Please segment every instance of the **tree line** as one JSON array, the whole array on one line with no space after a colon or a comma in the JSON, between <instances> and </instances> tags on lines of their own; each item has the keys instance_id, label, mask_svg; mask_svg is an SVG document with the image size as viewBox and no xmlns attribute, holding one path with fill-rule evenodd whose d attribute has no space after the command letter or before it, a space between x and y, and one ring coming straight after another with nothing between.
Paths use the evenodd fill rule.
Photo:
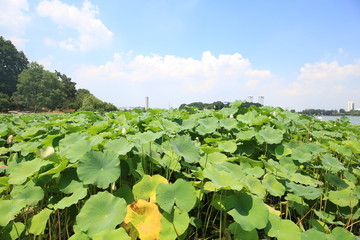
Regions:
<instances>
[{"instance_id":1,"label":"tree line","mask_svg":"<svg viewBox=\"0 0 360 240\"><path fill-rule=\"evenodd\" d=\"M35 112L53 110L73 110L96 111L102 112L109 111L114 111L118 109L111 103L104 102L97 98L86 89L76 89L76 83L71 80L72 79L58 71L53 72L45 70L43 66L35 62L29 62L26 56L22 51L18 51L10 40L6 40L0 36L0 111L17 110L30 110Z\"/></svg>"},{"instance_id":2,"label":"tree line","mask_svg":"<svg viewBox=\"0 0 360 240\"><path fill-rule=\"evenodd\" d=\"M188 104L181 104L179 107L179 109L185 109L196 108L200 110L206 109L210 109L219 110L223 108L229 107L229 103L225 103L220 101L218 101L211 103L195 102ZM259 107L263 105L259 104L261 103L245 102L241 104L241 107L245 107L246 108L251 106L254 105Z\"/></svg>"},{"instance_id":3,"label":"tree line","mask_svg":"<svg viewBox=\"0 0 360 240\"><path fill-rule=\"evenodd\" d=\"M305 109L305 110L298 112L301 114L311 115L322 116L360 116L360 111L358 110L346 111L345 109L333 110L315 109Z\"/></svg>"}]
</instances>

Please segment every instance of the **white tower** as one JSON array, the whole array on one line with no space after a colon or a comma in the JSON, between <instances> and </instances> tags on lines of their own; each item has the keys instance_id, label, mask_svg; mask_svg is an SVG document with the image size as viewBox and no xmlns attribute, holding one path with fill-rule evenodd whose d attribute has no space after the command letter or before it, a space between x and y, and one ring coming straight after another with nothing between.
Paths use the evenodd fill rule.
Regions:
<instances>
[{"instance_id":1,"label":"white tower","mask_svg":"<svg viewBox=\"0 0 360 240\"><path fill-rule=\"evenodd\" d=\"M145 98L145 109L146 111L149 107L149 98L147 95Z\"/></svg>"},{"instance_id":2,"label":"white tower","mask_svg":"<svg viewBox=\"0 0 360 240\"><path fill-rule=\"evenodd\" d=\"M354 104L355 106L354 102L350 101L348 101L348 105L347 110L349 111L353 111L355 108Z\"/></svg>"}]
</instances>

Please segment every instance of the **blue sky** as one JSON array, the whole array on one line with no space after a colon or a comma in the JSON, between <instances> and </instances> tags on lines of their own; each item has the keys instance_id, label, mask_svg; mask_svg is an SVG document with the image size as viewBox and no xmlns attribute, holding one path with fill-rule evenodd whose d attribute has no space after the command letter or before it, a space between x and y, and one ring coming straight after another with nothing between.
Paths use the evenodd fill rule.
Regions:
<instances>
[{"instance_id":1,"label":"blue sky","mask_svg":"<svg viewBox=\"0 0 360 240\"><path fill-rule=\"evenodd\" d=\"M348 101L354 101L357 109L360 105L360 0L301 0L295 1L275 0L271 1L259 0L250 1L240 0L134 0L130 1L116 0L0 0L1 11L0 20L0 35L12 41L18 49L24 51L30 61L37 61L50 71L57 70L72 78L78 88L86 88L99 98L112 103L119 107L144 106L145 96L149 96L151 107L177 107L181 104L197 101L203 102L244 100L253 95L256 102L259 96L264 96L265 105L300 110L311 108L334 109L346 108Z\"/></svg>"}]
</instances>

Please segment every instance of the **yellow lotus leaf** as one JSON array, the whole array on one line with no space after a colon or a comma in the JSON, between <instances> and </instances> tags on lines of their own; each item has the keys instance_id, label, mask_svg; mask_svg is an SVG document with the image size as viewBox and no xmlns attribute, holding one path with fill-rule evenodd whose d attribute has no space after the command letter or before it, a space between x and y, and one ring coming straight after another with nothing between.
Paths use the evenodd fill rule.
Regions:
<instances>
[{"instance_id":1,"label":"yellow lotus leaf","mask_svg":"<svg viewBox=\"0 0 360 240\"><path fill-rule=\"evenodd\" d=\"M132 239L136 239L135 235L138 235L141 240L159 240L159 235L161 228L160 219L161 221L161 213L160 213L157 205L153 203L149 202L145 200L140 199L127 206L127 214L124 220L126 226L125 228L130 232L130 236L132 236ZM135 230L138 234L134 233Z\"/></svg>"},{"instance_id":2,"label":"yellow lotus leaf","mask_svg":"<svg viewBox=\"0 0 360 240\"><path fill-rule=\"evenodd\" d=\"M159 184L162 183L168 184L168 183L167 179L166 179L160 175L148 176L150 175L144 175L142 179L137 183L133 186L133 191L135 199L135 200L142 199L150 199L150 202L155 203L156 203L156 190Z\"/></svg>"}]
</instances>

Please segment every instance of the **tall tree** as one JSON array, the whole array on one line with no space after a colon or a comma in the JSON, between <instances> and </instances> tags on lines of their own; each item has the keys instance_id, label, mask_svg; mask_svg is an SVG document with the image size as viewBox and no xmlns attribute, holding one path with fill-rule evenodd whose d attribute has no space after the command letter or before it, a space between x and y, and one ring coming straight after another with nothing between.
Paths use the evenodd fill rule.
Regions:
<instances>
[{"instance_id":1,"label":"tall tree","mask_svg":"<svg viewBox=\"0 0 360 240\"><path fill-rule=\"evenodd\" d=\"M60 81L58 79L57 74L44 70L43 66L42 66L35 62L29 63L29 68L25 70L19 74L19 82L17 85L17 91L13 95L13 100L15 104L33 109L35 112L40 108L55 109L59 107L63 103L65 99L65 95L62 90L62 86Z\"/></svg>"},{"instance_id":2,"label":"tall tree","mask_svg":"<svg viewBox=\"0 0 360 240\"><path fill-rule=\"evenodd\" d=\"M76 104L75 102L77 94L77 91L75 87L76 83L71 81L71 78L68 77L64 74L59 73L61 72L55 71L56 74L61 84L62 91L65 97L65 99L61 107L64 108L69 108L74 109L76 108Z\"/></svg>"},{"instance_id":3,"label":"tall tree","mask_svg":"<svg viewBox=\"0 0 360 240\"><path fill-rule=\"evenodd\" d=\"M18 51L11 41L7 40L0 36L0 92L4 93L10 96L16 91L16 86L18 79L18 74L28 67L28 60L25 55L22 51Z\"/></svg>"}]
</instances>

